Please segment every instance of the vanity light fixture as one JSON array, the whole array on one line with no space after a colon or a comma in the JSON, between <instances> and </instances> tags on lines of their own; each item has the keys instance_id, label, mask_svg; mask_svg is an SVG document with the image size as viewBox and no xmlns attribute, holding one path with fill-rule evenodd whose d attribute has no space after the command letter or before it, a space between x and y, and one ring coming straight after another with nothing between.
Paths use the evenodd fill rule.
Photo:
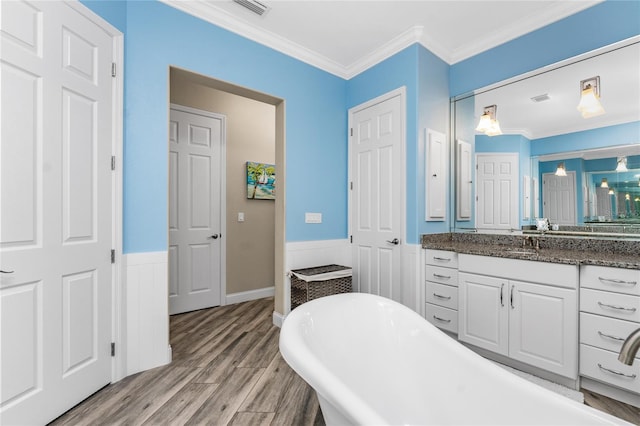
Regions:
<instances>
[{"instance_id":1,"label":"vanity light fixture","mask_svg":"<svg viewBox=\"0 0 640 426\"><path fill-rule=\"evenodd\" d=\"M483 114L480 119L478 126L476 127L476 131L484 133L489 136L501 135L502 133L500 128L499 123L496 117L497 111L497 107L498 106L494 105L484 107Z\"/></svg>"},{"instance_id":2,"label":"vanity light fixture","mask_svg":"<svg viewBox=\"0 0 640 426\"><path fill-rule=\"evenodd\" d=\"M609 187L608 184L607 178L602 178L602 180L600 186L602 188L607 188Z\"/></svg>"},{"instance_id":3,"label":"vanity light fixture","mask_svg":"<svg viewBox=\"0 0 640 426\"><path fill-rule=\"evenodd\" d=\"M557 168L555 174L557 176L565 177L567 176L564 162L560 162L559 164L558 162Z\"/></svg>"},{"instance_id":4,"label":"vanity light fixture","mask_svg":"<svg viewBox=\"0 0 640 426\"><path fill-rule=\"evenodd\" d=\"M630 195L628 192L626 195L625 193L625 198L626 200L630 200Z\"/></svg>"},{"instance_id":5,"label":"vanity light fixture","mask_svg":"<svg viewBox=\"0 0 640 426\"><path fill-rule=\"evenodd\" d=\"M615 193L614 194L614 190L613 188L609 188L608 194L610 195L614 195Z\"/></svg>"},{"instance_id":6,"label":"vanity light fixture","mask_svg":"<svg viewBox=\"0 0 640 426\"><path fill-rule=\"evenodd\" d=\"M581 96L579 104L577 108L581 113L584 118L589 118L604 114L605 111L600 102L600 77L596 76L588 79L582 80L580 83Z\"/></svg>"},{"instance_id":7,"label":"vanity light fixture","mask_svg":"<svg viewBox=\"0 0 640 426\"><path fill-rule=\"evenodd\" d=\"M617 163L616 172L626 172L628 171L627 164L627 158L625 157L618 157Z\"/></svg>"}]
</instances>

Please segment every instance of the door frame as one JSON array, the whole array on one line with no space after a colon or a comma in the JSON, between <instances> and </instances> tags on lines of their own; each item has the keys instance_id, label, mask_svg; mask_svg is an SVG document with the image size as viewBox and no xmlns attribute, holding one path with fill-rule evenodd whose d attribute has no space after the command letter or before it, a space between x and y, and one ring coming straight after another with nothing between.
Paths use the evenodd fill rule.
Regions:
<instances>
[{"instance_id":1,"label":"door frame","mask_svg":"<svg viewBox=\"0 0 640 426\"><path fill-rule=\"evenodd\" d=\"M220 203L220 232L221 236L220 259L220 306L226 305L226 242L225 238L227 237L226 226L227 221L226 214L227 201L226 194L226 171L227 167L226 154L226 149L227 145L226 138L226 115L186 106L174 103L169 103L169 116L172 109L185 113L203 116L216 119L222 119L223 123L222 129L220 153L221 157L220 165L220 194L221 198ZM168 200L170 200L170 182L167 180L167 188ZM170 202L167 202L167 219L169 216ZM168 140L167 143L167 153L170 154L170 148ZM169 231L169 223L167 223L167 234ZM167 302L169 299L169 295L167 291ZM170 267L170 263L166 266Z\"/></svg>"},{"instance_id":2,"label":"door frame","mask_svg":"<svg viewBox=\"0 0 640 426\"><path fill-rule=\"evenodd\" d=\"M398 88L372 99L348 109L348 127L347 131L348 149L348 179L347 186L349 194L348 199L348 238L351 244L353 232L353 194L352 187L353 181L352 158L352 146L353 136L352 132L353 120L354 115L363 110L398 96L400 96L400 110L401 132L400 151L402 169L399 174L401 190L401 223L400 230L401 240L399 245L401 262L401 268L400 272L401 278L401 286L402 288L405 275L403 272L404 258L404 248L406 245L406 171L406 133L407 129L406 112L406 86L402 86ZM355 292L361 289L354 289Z\"/></svg>"}]
</instances>

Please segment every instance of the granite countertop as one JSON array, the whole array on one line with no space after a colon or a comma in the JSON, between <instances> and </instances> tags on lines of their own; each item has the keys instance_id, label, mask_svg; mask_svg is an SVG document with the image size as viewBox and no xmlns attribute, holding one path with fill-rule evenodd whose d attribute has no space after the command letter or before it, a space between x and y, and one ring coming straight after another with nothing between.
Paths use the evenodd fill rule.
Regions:
<instances>
[{"instance_id":1,"label":"granite countertop","mask_svg":"<svg viewBox=\"0 0 640 426\"><path fill-rule=\"evenodd\" d=\"M555 263L579 265L593 265L631 269L640 269L640 245L617 242L608 242L596 240L584 241L553 241L543 237L539 239L539 251L532 247L523 247L523 236L507 236L472 234L431 234L422 236L422 247L426 249L433 249L451 251L459 253L516 259Z\"/></svg>"}]
</instances>

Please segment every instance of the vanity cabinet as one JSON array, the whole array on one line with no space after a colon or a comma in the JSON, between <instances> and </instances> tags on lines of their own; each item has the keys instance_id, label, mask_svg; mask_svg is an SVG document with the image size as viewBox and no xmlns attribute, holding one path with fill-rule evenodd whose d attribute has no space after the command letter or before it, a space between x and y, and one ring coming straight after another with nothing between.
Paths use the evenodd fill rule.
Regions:
<instances>
[{"instance_id":1,"label":"vanity cabinet","mask_svg":"<svg viewBox=\"0 0 640 426\"><path fill-rule=\"evenodd\" d=\"M631 367L618 362L617 357L623 342L629 334L640 327L640 271L636 270L605 267L589 265L582 265L580 273L580 375L636 393L640 393L640 379L637 366L640 362L640 355Z\"/></svg>"},{"instance_id":2,"label":"vanity cabinet","mask_svg":"<svg viewBox=\"0 0 640 426\"><path fill-rule=\"evenodd\" d=\"M577 266L460 254L459 259L459 285L458 336L459 340L572 379L577 378L578 332L577 298L578 270Z\"/></svg>"},{"instance_id":3,"label":"vanity cabinet","mask_svg":"<svg viewBox=\"0 0 640 426\"><path fill-rule=\"evenodd\" d=\"M454 334L458 332L458 254L454 252L435 250L426 250L425 281L425 318L438 327Z\"/></svg>"}]
</instances>

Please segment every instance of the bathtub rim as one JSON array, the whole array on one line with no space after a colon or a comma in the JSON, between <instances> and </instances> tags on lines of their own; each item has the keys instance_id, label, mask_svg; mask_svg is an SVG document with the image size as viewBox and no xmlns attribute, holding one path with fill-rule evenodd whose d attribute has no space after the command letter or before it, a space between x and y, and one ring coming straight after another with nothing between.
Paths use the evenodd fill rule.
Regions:
<instances>
[{"instance_id":1,"label":"bathtub rim","mask_svg":"<svg viewBox=\"0 0 640 426\"><path fill-rule=\"evenodd\" d=\"M361 398L323 363L317 357L307 346L301 333L297 332L296 327L304 324L304 316L310 316L316 305L331 304L331 298L359 298L389 304L410 316L414 316L421 321L423 325L434 331L434 340L466 355L483 359L489 371L498 376L503 376L516 389L529 392L551 407L561 405L571 411L582 411L603 424L618 425L633 425L624 420L561 395L505 370L444 333L414 311L400 303L384 297L365 293L345 293L325 297L308 302L293 310L285 319L280 335L279 345L282 356L295 372L299 375L342 416L353 424L369 425L373 424L378 425L392 423ZM349 414L344 411L348 408Z\"/></svg>"}]
</instances>

